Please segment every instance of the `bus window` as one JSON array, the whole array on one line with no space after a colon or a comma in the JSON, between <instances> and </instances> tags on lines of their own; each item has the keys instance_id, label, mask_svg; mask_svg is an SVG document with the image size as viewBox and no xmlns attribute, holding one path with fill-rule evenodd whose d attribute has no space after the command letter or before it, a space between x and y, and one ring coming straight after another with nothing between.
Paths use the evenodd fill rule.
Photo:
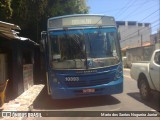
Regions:
<instances>
[{"instance_id":1,"label":"bus window","mask_svg":"<svg viewBox=\"0 0 160 120\"><path fill-rule=\"evenodd\" d=\"M51 50L53 53L53 60L57 60L61 58L59 44L59 38L56 36L50 36L50 39L54 39L55 40L51 42L52 48L51 46Z\"/></svg>"}]
</instances>

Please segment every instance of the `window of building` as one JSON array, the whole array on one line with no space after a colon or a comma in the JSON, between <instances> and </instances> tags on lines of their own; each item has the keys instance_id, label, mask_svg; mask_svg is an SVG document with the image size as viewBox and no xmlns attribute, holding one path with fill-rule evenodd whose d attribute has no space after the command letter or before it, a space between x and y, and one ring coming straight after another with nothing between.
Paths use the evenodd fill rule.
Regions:
<instances>
[{"instance_id":1,"label":"window of building","mask_svg":"<svg viewBox=\"0 0 160 120\"><path fill-rule=\"evenodd\" d=\"M149 23L145 23L145 27L149 27L150 24Z\"/></svg>"},{"instance_id":2,"label":"window of building","mask_svg":"<svg viewBox=\"0 0 160 120\"><path fill-rule=\"evenodd\" d=\"M132 21L134 22L128 22L129 27L131 25L136 25L136 22Z\"/></svg>"},{"instance_id":3,"label":"window of building","mask_svg":"<svg viewBox=\"0 0 160 120\"><path fill-rule=\"evenodd\" d=\"M142 23L138 23L138 26L142 26L143 24Z\"/></svg>"}]
</instances>

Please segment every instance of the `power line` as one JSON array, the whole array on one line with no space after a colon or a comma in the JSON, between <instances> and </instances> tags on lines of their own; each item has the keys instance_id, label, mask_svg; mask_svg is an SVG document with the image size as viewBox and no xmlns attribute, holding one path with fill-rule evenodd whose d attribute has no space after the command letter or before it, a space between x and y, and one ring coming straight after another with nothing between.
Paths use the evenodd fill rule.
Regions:
<instances>
[{"instance_id":1,"label":"power line","mask_svg":"<svg viewBox=\"0 0 160 120\"><path fill-rule=\"evenodd\" d=\"M127 38L120 41L123 42L129 40L129 39L134 37L138 35L133 35L135 36L132 36L128 38L127 37L129 36L125 37ZM132 35L138 32L139 31L140 31L144 29L146 28L144 28L142 29L141 29L129 35ZM152 27L153 28L158 26L159 25L157 24ZM149 29L143 30L145 31L150 29L152 28L147 28Z\"/></svg>"},{"instance_id":2,"label":"power line","mask_svg":"<svg viewBox=\"0 0 160 120\"><path fill-rule=\"evenodd\" d=\"M116 12L119 13L125 9L126 8L128 7L124 7L122 8L121 8L119 12ZM130 0L126 3L128 4L123 5L125 6L128 5L131 1ZM117 15L119 14L115 14Z\"/></svg>"},{"instance_id":3,"label":"power line","mask_svg":"<svg viewBox=\"0 0 160 120\"><path fill-rule=\"evenodd\" d=\"M140 32L142 30L147 28L142 28L142 29L140 29L134 32L135 32L125 37L126 39L124 39L120 41L124 41L130 38L129 36L130 36L136 33L139 31ZM157 24L152 27L153 29L154 27L157 27L159 25ZM147 29L148 30L152 28L149 28ZM145 30L144 31L145 31ZM129 37L129 38L128 37Z\"/></svg>"},{"instance_id":4,"label":"power line","mask_svg":"<svg viewBox=\"0 0 160 120\"><path fill-rule=\"evenodd\" d=\"M114 9L111 9L104 11L96 13L96 14L100 14L105 13L112 11L119 11L119 12L126 8L128 8L128 5L127 7L123 7ZM143 5L141 4L137 3L139 4L134 4L135 6L139 5ZM151 2L150 0L149 2ZM130 2L130 1L129 0L129 2Z\"/></svg>"},{"instance_id":5,"label":"power line","mask_svg":"<svg viewBox=\"0 0 160 120\"><path fill-rule=\"evenodd\" d=\"M131 37L129 37L129 36L134 34L138 32L139 31L140 32L142 30L147 28L145 27L136 31L131 34L130 34L125 38L127 39L121 40L121 43L130 39L131 38L133 38L138 35L135 35ZM152 13L143 19L142 20L142 21L149 17L153 14L157 12L159 10L156 10L156 11ZM104 17L103 15L100 19L95 25L99 24L97 23ZM157 24L152 27L153 28L157 26L159 25ZM160 20L155 20L157 21L153 21L156 22ZM147 29L152 29L150 28L146 29L149 30ZM145 30L143 30L145 31L147 31ZM143 33L143 35L144 35L144 34ZM128 37L130 38L127 38Z\"/></svg>"},{"instance_id":6,"label":"power line","mask_svg":"<svg viewBox=\"0 0 160 120\"><path fill-rule=\"evenodd\" d=\"M123 8L112 9L101 12L100 11L101 15L102 13L106 13L112 11L119 11L124 8L128 8L126 7L121 7ZM98 14L99 14L100 13L98 13Z\"/></svg>"},{"instance_id":7,"label":"power line","mask_svg":"<svg viewBox=\"0 0 160 120\"><path fill-rule=\"evenodd\" d=\"M126 17L128 18L129 16L132 16L133 17L133 15L136 16L134 15L136 13L136 11L139 11L140 9L137 9L131 12L127 15L125 17L123 17L124 19ZM146 3L148 4L148 2L145 2L139 5L138 7L135 8L139 8L140 6L143 6L146 5ZM154 7L155 5L152 6L142 11L146 11ZM141 7L142 8L142 7ZM133 13L134 13L134 14Z\"/></svg>"},{"instance_id":8,"label":"power line","mask_svg":"<svg viewBox=\"0 0 160 120\"><path fill-rule=\"evenodd\" d=\"M128 40L131 38L135 37L136 36L137 36L137 34L135 35L130 37L126 37L125 39L121 40L121 42ZM141 34L145 31L150 30L150 28L146 29L141 32ZM153 28L158 26L158 24L152 27L153 30ZM137 33L138 33L138 31L136 31ZM146 34L147 34L147 33L146 32ZM144 34L143 33L143 35L144 35ZM139 36L140 35L138 35L138 36Z\"/></svg>"},{"instance_id":9,"label":"power line","mask_svg":"<svg viewBox=\"0 0 160 120\"><path fill-rule=\"evenodd\" d=\"M159 22L159 19L158 19L154 21L150 24L152 25L156 23L157 22Z\"/></svg>"},{"instance_id":10,"label":"power line","mask_svg":"<svg viewBox=\"0 0 160 120\"><path fill-rule=\"evenodd\" d=\"M132 35L136 33L142 31L140 30L146 31L142 29L146 29L146 27L144 27L144 28L136 30L136 31L130 34L125 36L125 33L124 35L125 37L123 38L127 38ZM157 24L152 27L147 29L151 29L151 30L155 27L157 26ZM159 21L157 19L157 21L155 23ZM123 41L122 39L121 41ZM153 24L154 24L154 23L153 22Z\"/></svg>"},{"instance_id":11,"label":"power line","mask_svg":"<svg viewBox=\"0 0 160 120\"><path fill-rule=\"evenodd\" d=\"M159 9L155 11L143 19L142 18L141 22L155 13L159 11Z\"/></svg>"},{"instance_id":12,"label":"power line","mask_svg":"<svg viewBox=\"0 0 160 120\"><path fill-rule=\"evenodd\" d=\"M136 0L134 0L131 2L130 1L126 3L129 4L130 2L130 4L127 8L126 6L126 10L132 5L134 4L132 3L136 3L134 1ZM141 20L142 22L144 20L153 14L158 11L158 10L152 13L148 16ZM104 17L103 15L95 25L97 25L98 24L101 19L102 21L103 16ZM123 9L123 8L122 7L122 9Z\"/></svg>"},{"instance_id":13,"label":"power line","mask_svg":"<svg viewBox=\"0 0 160 120\"><path fill-rule=\"evenodd\" d=\"M136 34L134 34L136 35L132 34L133 36L128 37L130 36L126 37L125 36L123 40L120 41L123 42L129 40L134 37L136 36L140 36ZM141 31L141 35L144 31L150 30L150 28L146 29L145 27L143 31ZM152 27L152 29L155 27L159 26L158 25L154 25L156 26ZM136 33L140 32L138 31L134 32Z\"/></svg>"},{"instance_id":14,"label":"power line","mask_svg":"<svg viewBox=\"0 0 160 120\"><path fill-rule=\"evenodd\" d=\"M157 22L159 22L159 19L158 19L154 21L150 24L152 25L156 23ZM133 32L132 34L136 32L137 31ZM129 36L128 34L127 38ZM125 32L120 32L123 33ZM152 27L151 26L151 28L152 28ZM143 29L143 28L142 27L142 29ZM144 27L144 29L145 29L145 28Z\"/></svg>"},{"instance_id":15,"label":"power line","mask_svg":"<svg viewBox=\"0 0 160 120\"><path fill-rule=\"evenodd\" d=\"M144 18L139 22L141 22L148 18L155 13L159 11L160 10L157 10L155 11ZM130 15L131 17L132 13L134 13L136 11L132 12L131 11ZM127 30L125 30L120 33L123 33ZM145 9L147 10L151 8L152 7ZM143 1L143 3L144 3L144 2ZM140 5L141 5L141 4L140 3ZM128 17L128 16L127 15L127 17Z\"/></svg>"},{"instance_id":16,"label":"power line","mask_svg":"<svg viewBox=\"0 0 160 120\"><path fill-rule=\"evenodd\" d=\"M134 0L131 2L130 3L126 9L123 10L125 10L124 12L122 12L120 12L122 13L117 16L118 17L119 17L124 13L125 13L125 12L126 11L127 11L132 5L138 1Z\"/></svg>"},{"instance_id":17,"label":"power line","mask_svg":"<svg viewBox=\"0 0 160 120\"><path fill-rule=\"evenodd\" d=\"M139 21L140 22L141 22L151 16L155 13L159 11L159 9L150 14L146 17ZM120 33L123 33L127 30L125 30Z\"/></svg>"},{"instance_id":18,"label":"power line","mask_svg":"<svg viewBox=\"0 0 160 120\"><path fill-rule=\"evenodd\" d=\"M141 22L149 17L155 13L160 10L159 9L150 14L141 20ZM131 35L135 34L135 33L143 29L141 29L133 33L128 35L127 37L129 37ZM97 25L101 19L104 17L103 15L95 25ZM128 10L129 6L131 6L133 4L133 1L132 1L132 4L131 4L127 7ZM121 40L122 42L125 41L127 39ZM143 28L144 29L144 28ZM124 31L125 31L125 30ZM122 32L123 33L123 32Z\"/></svg>"},{"instance_id":19,"label":"power line","mask_svg":"<svg viewBox=\"0 0 160 120\"><path fill-rule=\"evenodd\" d=\"M100 20L103 20L101 19L105 16L102 16L100 19L95 25L97 25ZM131 3L130 0L129 3L128 1L126 5L130 3ZM135 1L136 0L132 0L132 3ZM126 8L126 9L130 7L131 6L127 7ZM123 7L122 9L124 9Z\"/></svg>"}]
</instances>

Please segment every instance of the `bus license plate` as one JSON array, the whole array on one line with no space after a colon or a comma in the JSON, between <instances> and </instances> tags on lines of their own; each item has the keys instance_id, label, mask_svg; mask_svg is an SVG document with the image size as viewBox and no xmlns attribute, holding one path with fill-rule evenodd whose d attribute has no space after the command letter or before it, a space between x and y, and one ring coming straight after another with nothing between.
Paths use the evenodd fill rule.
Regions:
<instances>
[{"instance_id":1,"label":"bus license plate","mask_svg":"<svg viewBox=\"0 0 160 120\"><path fill-rule=\"evenodd\" d=\"M94 93L95 91L95 89L83 89L83 93Z\"/></svg>"}]
</instances>

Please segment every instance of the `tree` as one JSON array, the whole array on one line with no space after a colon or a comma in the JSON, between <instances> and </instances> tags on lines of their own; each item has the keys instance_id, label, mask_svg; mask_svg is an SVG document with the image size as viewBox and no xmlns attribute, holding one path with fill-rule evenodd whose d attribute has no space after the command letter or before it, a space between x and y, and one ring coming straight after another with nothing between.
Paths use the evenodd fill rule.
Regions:
<instances>
[{"instance_id":1,"label":"tree","mask_svg":"<svg viewBox=\"0 0 160 120\"><path fill-rule=\"evenodd\" d=\"M89 9L86 4L86 0L49 0L48 5L47 14L48 12L48 17L60 16L61 15L77 14L84 14L88 13L88 9Z\"/></svg>"},{"instance_id":2,"label":"tree","mask_svg":"<svg viewBox=\"0 0 160 120\"><path fill-rule=\"evenodd\" d=\"M22 30L20 33L21 33L21 35L29 38L37 42L41 41L40 40L40 32L44 30L46 30L47 23L47 19L50 17L58 16L62 15L73 14L79 14L88 13L88 8L86 4L86 0L12 0L11 4L13 9L13 14L11 22L20 26Z\"/></svg>"},{"instance_id":3,"label":"tree","mask_svg":"<svg viewBox=\"0 0 160 120\"><path fill-rule=\"evenodd\" d=\"M47 7L48 0L12 0L12 7L14 11L13 12L12 22L15 24L19 25L21 28L22 29L21 34L22 35L31 39L37 42L38 42L38 35L40 31L39 32L39 27L38 27L42 17L44 15L46 7Z\"/></svg>"},{"instance_id":4,"label":"tree","mask_svg":"<svg viewBox=\"0 0 160 120\"><path fill-rule=\"evenodd\" d=\"M0 20L5 21L11 18L12 14L11 4L11 0L0 0Z\"/></svg>"}]
</instances>

